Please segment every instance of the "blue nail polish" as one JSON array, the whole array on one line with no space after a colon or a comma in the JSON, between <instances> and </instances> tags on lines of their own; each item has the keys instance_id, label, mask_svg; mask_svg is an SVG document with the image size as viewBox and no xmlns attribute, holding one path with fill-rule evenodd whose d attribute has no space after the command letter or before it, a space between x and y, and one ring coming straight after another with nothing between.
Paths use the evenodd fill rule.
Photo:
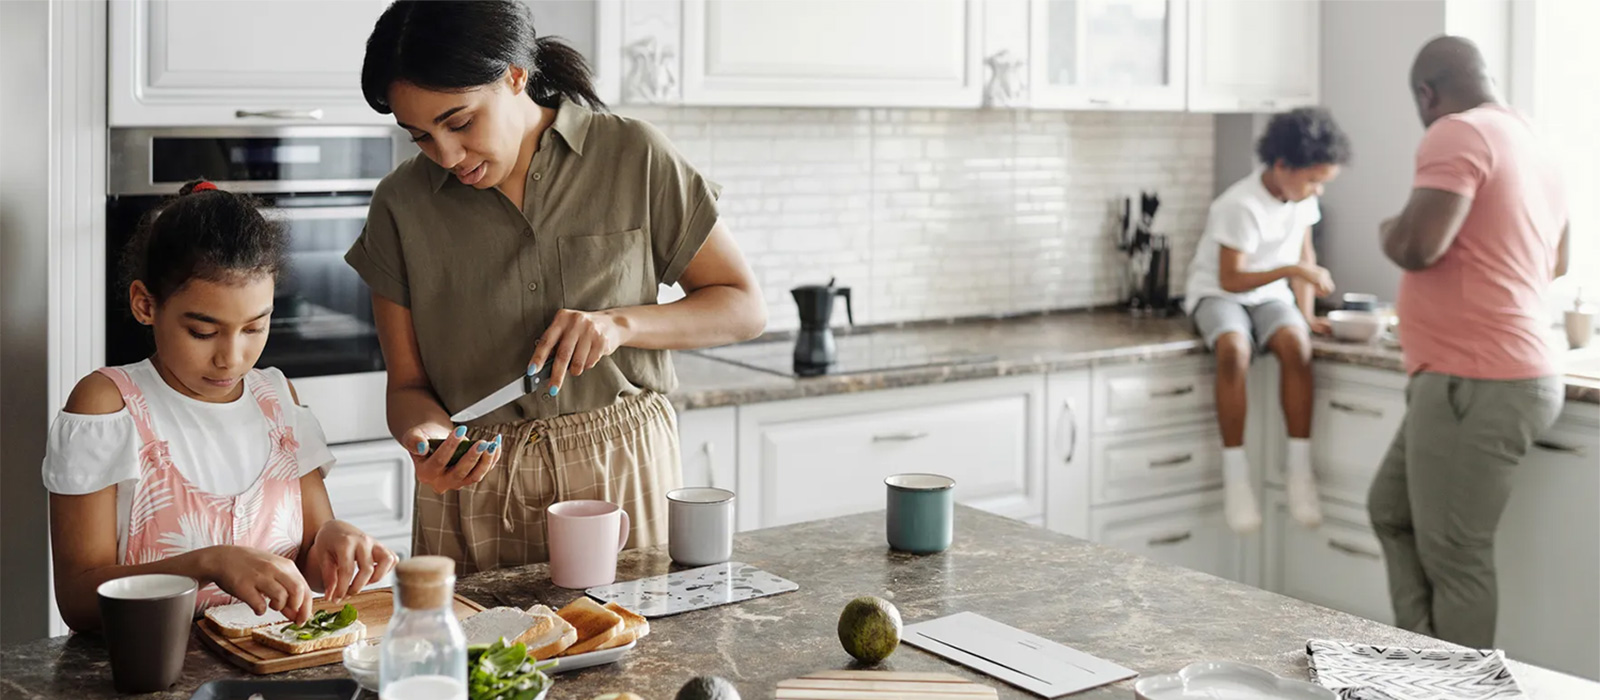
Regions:
<instances>
[{"instance_id":1,"label":"blue nail polish","mask_svg":"<svg viewBox=\"0 0 1600 700\"><path fill-rule=\"evenodd\" d=\"M475 445L475 452L484 452L490 449L489 443L480 442Z\"/></svg>"},{"instance_id":2,"label":"blue nail polish","mask_svg":"<svg viewBox=\"0 0 1600 700\"><path fill-rule=\"evenodd\" d=\"M487 452L492 454L496 452L498 447L500 443L497 441L488 444Z\"/></svg>"},{"instance_id":3,"label":"blue nail polish","mask_svg":"<svg viewBox=\"0 0 1600 700\"><path fill-rule=\"evenodd\" d=\"M426 455L428 446L425 441L418 443L416 447L416 451L418 455Z\"/></svg>"},{"instance_id":4,"label":"blue nail polish","mask_svg":"<svg viewBox=\"0 0 1600 700\"><path fill-rule=\"evenodd\" d=\"M466 426L458 426L455 431L455 436L459 438L465 436L467 431Z\"/></svg>"},{"instance_id":5,"label":"blue nail polish","mask_svg":"<svg viewBox=\"0 0 1600 700\"><path fill-rule=\"evenodd\" d=\"M540 369L540 365L537 363L530 363L526 371L527 376L533 376L537 374Z\"/></svg>"},{"instance_id":6,"label":"blue nail polish","mask_svg":"<svg viewBox=\"0 0 1600 700\"><path fill-rule=\"evenodd\" d=\"M551 397L555 397L559 394L560 388L559 386L552 386L549 390L549 394Z\"/></svg>"}]
</instances>

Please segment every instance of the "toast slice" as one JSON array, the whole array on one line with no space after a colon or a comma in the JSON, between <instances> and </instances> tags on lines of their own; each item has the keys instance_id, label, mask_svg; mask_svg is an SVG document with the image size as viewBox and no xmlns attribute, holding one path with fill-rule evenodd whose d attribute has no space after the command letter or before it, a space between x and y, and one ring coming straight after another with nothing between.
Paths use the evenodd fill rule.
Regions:
<instances>
[{"instance_id":1,"label":"toast slice","mask_svg":"<svg viewBox=\"0 0 1600 700\"><path fill-rule=\"evenodd\" d=\"M355 622L333 634L309 640L299 640L297 631L287 629L290 625L270 626L253 630L250 636L255 642L291 655L298 655L326 649L342 648L365 638L367 630L365 625L359 621Z\"/></svg>"},{"instance_id":2,"label":"toast slice","mask_svg":"<svg viewBox=\"0 0 1600 700\"><path fill-rule=\"evenodd\" d=\"M614 602L609 602L602 607L617 614L624 620L625 627L623 631L611 640L597 647L596 651L624 646L646 636L651 632L648 620L642 616Z\"/></svg>"},{"instance_id":3,"label":"toast slice","mask_svg":"<svg viewBox=\"0 0 1600 700\"><path fill-rule=\"evenodd\" d=\"M250 637L253 630L269 626L288 622L287 618L278 611L269 609L264 615L256 615L247 603L237 602L232 604L208 608L204 614L205 618L216 631L226 638L236 640Z\"/></svg>"},{"instance_id":4,"label":"toast slice","mask_svg":"<svg viewBox=\"0 0 1600 700\"><path fill-rule=\"evenodd\" d=\"M537 660L542 661L556 656L570 647L578 641L578 630L545 605L536 605L528 610L528 614L540 618L546 623L543 627L546 631L536 635L525 641L529 649L529 656Z\"/></svg>"},{"instance_id":5,"label":"toast slice","mask_svg":"<svg viewBox=\"0 0 1600 700\"><path fill-rule=\"evenodd\" d=\"M461 628L467 644L490 644L503 638L508 644L525 643L548 630L553 625L550 621L513 607L497 607L481 611L461 621Z\"/></svg>"},{"instance_id":6,"label":"toast slice","mask_svg":"<svg viewBox=\"0 0 1600 700\"><path fill-rule=\"evenodd\" d=\"M561 609L557 614L578 630L578 641L563 651L560 656L568 656L594 651L624 631L626 624L621 616L614 612L606 609L588 597L581 597Z\"/></svg>"}]
</instances>

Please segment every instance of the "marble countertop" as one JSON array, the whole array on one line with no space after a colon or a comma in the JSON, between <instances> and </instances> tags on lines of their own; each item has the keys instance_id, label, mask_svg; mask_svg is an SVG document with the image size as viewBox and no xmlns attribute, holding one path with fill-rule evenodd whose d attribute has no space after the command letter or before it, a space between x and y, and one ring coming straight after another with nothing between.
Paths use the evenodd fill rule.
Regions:
<instances>
[{"instance_id":1,"label":"marble countertop","mask_svg":"<svg viewBox=\"0 0 1600 700\"><path fill-rule=\"evenodd\" d=\"M871 329L875 343L904 343L927 355L990 354L993 359L963 364L798 379L749 368L691 352L673 354L680 386L670 397L680 410L687 410L913 386L945 382L1062 371L1078 368L1163 360L1206 352L1187 318L1139 318L1120 311L1082 311L999 319ZM1399 348L1381 344L1355 344L1320 338L1312 343L1315 359L1400 372L1403 368ZM1600 404L1600 381L1569 377L1568 400ZM788 345L791 339L752 341Z\"/></svg>"},{"instance_id":2,"label":"marble countertop","mask_svg":"<svg viewBox=\"0 0 1600 700\"><path fill-rule=\"evenodd\" d=\"M966 508L958 508L955 544L947 553L923 556L892 553L885 547L881 512L742 533L735 540L735 559L796 581L800 591L652 621L652 633L619 663L557 676L551 700L585 700L606 692L630 691L650 700L669 700L683 683L695 675L719 675L734 681L744 698L771 698L777 682L817 671L853 667L834 634L838 613L852 597L870 594L893 600L908 624L963 611L976 612L1147 674L1169 673L1197 660L1224 659L1258 665L1282 676L1307 679L1305 642L1312 637L1391 645L1434 647L1442 643L1385 625L1190 570L1179 568ZM83 700L114 697L102 641L91 635L42 640L0 649L0 698ZM469 576L459 581L458 592L485 605L563 605L578 594L551 586L543 564ZM1512 670L1532 700L1600 696L1600 684L1513 662ZM909 646L902 646L881 668L885 670L951 673L996 688L1002 698L1021 700L1033 696ZM144 696L158 700L182 700L210 679L245 676L193 642L181 682L168 692ZM662 548L627 551L620 562L619 579L629 580L670 571L670 562ZM1072 697L1091 700L1131 697L1131 680ZM341 677L345 670L336 665L274 675L286 679Z\"/></svg>"}]
</instances>

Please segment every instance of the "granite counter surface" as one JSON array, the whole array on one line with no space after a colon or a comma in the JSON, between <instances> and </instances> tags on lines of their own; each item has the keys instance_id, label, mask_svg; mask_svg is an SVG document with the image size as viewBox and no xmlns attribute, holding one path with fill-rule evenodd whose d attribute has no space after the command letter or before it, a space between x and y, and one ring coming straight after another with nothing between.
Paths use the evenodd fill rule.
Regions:
<instances>
[{"instance_id":1,"label":"granite counter surface","mask_svg":"<svg viewBox=\"0 0 1600 700\"><path fill-rule=\"evenodd\" d=\"M1206 352L1186 318L1138 318L1119 311L1061 313L992 320L928 324L870 330L877 344L903 343L926 355L983 354L994 358L963 364L796 379L719 360L694 351L673 354L681 387L670 396L679 410L687 410L897 388L956 381L1042 373L1090 367L1166 360ZM1400 349L1382 344L1354 344L1320 338L1313 341L1314 358L1321 361L1402 372ZM1568 400L1600 404L1600 381L1568 377ZM788 345L791 340L753 341Z\"/></svg>"},{"instance_id":2,"label":"granite counter surface","mask_svg":"<svg viewBox=\"0 0 1600 700\"><path fill-rule=\"evenodd\" d=\"M631 691L649 700L669 700L686 680L697 675L720 675L735 682L744 698L772 698L777 682L817 671L852 667L834 633L839 610L856 595L873 594L893 600L908 624L966 610L978 613L1148 674L1171 672L1197 660L1226 659L1260 666L1282 676L1306 679L1305 641L1319 637L1378 644L1435 647L1442 643L1374 622L1208 575L1168 565L970 509L957 510L956 545L945 554L917 556L892 553L885 547L881 512L742 533L735 540L735 558L798 582L797 592L652 621L652 633L620 663L557 676L551 700L586 700L604 692ZM102 641L92 635L41 640L0 649L0 697L81 700L114 697ZM486 605L563 605L578 594L551 586L543 564L470 576L460 580L457 591ZM1600 698L1600 684L1514 662L1513 672L1533 700ZM952 673L998 689L1002 698L1019 700L1033 696L904 645L881 667L886 670ZM206 680L244 676L194 643L178 687L149 697L158 700L184 699ZM623 556L618 579L627 580L668 572L671 564L662 548L629 551ZM1086 700L1125 699L1132 696L1130 681L1072 696ZM334 665L273 676L287 679L343 676L342 666Z\"/></svg>"}]
</instances>

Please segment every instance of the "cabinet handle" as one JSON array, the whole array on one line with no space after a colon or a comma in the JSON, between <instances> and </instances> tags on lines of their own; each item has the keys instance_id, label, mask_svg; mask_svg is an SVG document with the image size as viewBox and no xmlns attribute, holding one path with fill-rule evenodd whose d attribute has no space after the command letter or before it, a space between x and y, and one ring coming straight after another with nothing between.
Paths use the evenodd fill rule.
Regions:
<instances>
[{"instance_id":1,"label":"cabinet handle","mask_svg":"<svg viewBox=\"0 0 1600 700\"><path fill-rule=\"evenodd\" d=\"M1158 460L1152 460L1148 463L1150 468L1167 468L1174 467L1189 463L1193 461L1193 454L1189 453L1180 456L1176 456Z\"/></svg>"},{"instance_id":2,"label":"cabinet handle","mask_svg":"<svg viewBox=\"0 0 1600 700\"><path fill-rule=\"evenodd\" d=\"M1149 393L1149 397L1153 399L1166 398L1174 398L1188 395L1194 393L1196 389L1195 385L1192 384L1172 389L1160 391L1153 391Z\"/></svg>"},{"instance_id":3,"label":"cabinet handle","mask_svg":"<svg viewBox=\"0 0 1600 700\"><path fill-rule=\"evenodd\" d=\"M1114 103L1109 99L1097 98L1092 98L1087 100L1089 104L1097 106L1110 106Z\"/></svg>"},{"instance_id":4,"label":"cabinet handle","mask_svg":"<svg viewBox=\"0 0 1600 700\"><path fill-rule=\"evenodd\" d=\"M1162 537L1153 538L1147 541L1147 545L1153 547L1175 545L1191 539L1193 535L1191 531L1184 531L1184 532Z\"/></svg>"},{"instance_id":5,"label":"cabinet handle","mask_svg":"<svg viewBox=\"0 0 1600 700\"><path fill-rule=\"evenodd\" d=\"M703 445L702 450L705 456L707 476L707 485L713 488L717 488L716 477L716 471L714 461L714 443L711 441L706 441Z\"/></svg>"},{"instance_id":6,"label":"cabinet handle","mask_svg":"<svg viewBox=\"0 0 1600 700\"><path fill-rule=\"evenodd\" d=\"M297 110L291 109L270 109L268 110L237 110L235 114L236 118L262 118L288 120L315 120L319 121L323 119L324 113L322 109Z\"/></svg>"},{"instance_id":7,"label":"cabinet handle","mask_svg":"<svg viewBox=\"0 0 1600 700\"><path fill-rule=\"evenodd\" d=\"M874 435L872 439L875 442L908 442L926 438L929 434L926 432L899 432Z\"/></svg>"},{"instance_id":8,"label":"cabinet handle","mask_svg":"<svg viewBox=\"0 0 1600 700\"><path fill-rule=\"evenodd\" d=\"M1382 418L1384 414L1383 410L1358 405L1339 401L1330 401L1329 405L1333 410L1376 418Z\"/></svg>"},{"instance_id":9,"label":"cabinet handle","mask_svg":"<svg viewBox=\"0 0 1600 700\"><path fill-rule=\"evenodd\" d=\"M1331 549L1348 555L1375 560L1381 560L1381 554L1373 552L1364 548L1337 540L1329 539L1326 545Z\"/></svg>"},{"instance_id":10,"label":"cabinet handle","mask_svg":"<svg viewBox=\"0 0 1600 700\"><path fill-rule=\"evenodd\" d=\"M1064 401L1063 408L1063 422L1070 427L1070 431L1069 448L1064 459L1064 463L1072 463L1075 457L1076 446L1078 431L1076 423L1075 411L1071 399Z\"/></svg>"},{"instance_id":11,"label":"cabinet handle","mask_svg":"<svg viewBox=\"0 0 1600 700\"><path fill-rule=\"evenodd\" d=\"M1534 441L1533 446L1544 451L1565 454L1583 455L1583 449L1580 447L1566 445L1559 443L1542 439Z\"/></svg>"}]
</instances>

